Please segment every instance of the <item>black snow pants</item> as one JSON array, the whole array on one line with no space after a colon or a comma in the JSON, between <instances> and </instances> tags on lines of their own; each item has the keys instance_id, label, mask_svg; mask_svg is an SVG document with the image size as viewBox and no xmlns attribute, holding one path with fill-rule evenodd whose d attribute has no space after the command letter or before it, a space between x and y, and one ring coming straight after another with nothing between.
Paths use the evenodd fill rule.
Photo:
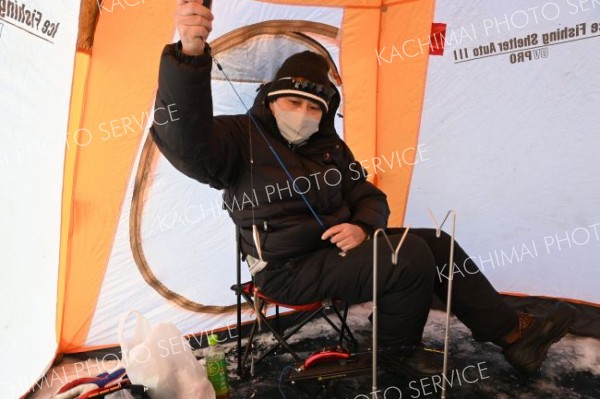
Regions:
<instances>
[{"instance_id":1,"label":"black snow pants","mask_svg":"<svg viewBox=\"0 0 600 399\"><path fill-rule=\"evenodd\" d=\"M378 305L379 343L388 346L407 346L419 344L428 315L433 293L445 303L448 285L450 236L444 233L437 239L435 229L411 229L400 251L397 265L392 264L390 248L381 240L378 245ZM343 257L339 255L339 249L333 246L284 263L271 263L254 277L256 284L262 292L277 301L290 304L305 304L326 299L339 299L354 303L362 303L372 300L372 280L373 242L369 239L350 251ZM456 268L454 273L452 311L472 332L474 338L480 341L497 341L512 330L518 323L518 315L505 304L495 289L461 247L455 243L454 263ZM401 238L402 228L388 230L392 244L396 246Z\"/></svg>"}]
</instances>

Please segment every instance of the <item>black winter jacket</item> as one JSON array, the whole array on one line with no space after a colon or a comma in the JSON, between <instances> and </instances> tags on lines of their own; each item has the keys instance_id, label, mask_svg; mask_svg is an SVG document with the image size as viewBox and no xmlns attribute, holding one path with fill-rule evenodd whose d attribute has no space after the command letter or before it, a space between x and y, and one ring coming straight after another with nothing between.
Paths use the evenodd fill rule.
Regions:
<instances>
[{"instance_id":1,"label":"black winter jacket","mask_svg":"<svg viewBox=\"0 0 600 399\"><path fill-rule=\"evenodd\" d=\"M151 134L159 149L172 165L187 176L223 191L224 204L236 225L241 228L242 252L257 257L252 235L253 216L251 211L254 206L254 222L259 229L264 261L278 262L301 256L332 244L322 241L320 237L324 231L298 193L303 193L327 228L345 222L357 224L368 232L388 226L389 209L385 194L365 179L364 172L334 128L334 116L340 102L339 93L332 101L329 112L323 116L317 133L300 146L290 146L280 134L276 122L265 101L270 84L263 85L250 112L267 137L269 143L280 156L297 184L291 183L248 115L229 115L213 117L211 86L212 60L208 54L195 57L181 53L181 43L166 45L161 58L155 120L162 121L169 120L167 109L176 110L169 123L152 125ZM251 185L250 138L254 157Z\"/></svg>"}]
</instances>

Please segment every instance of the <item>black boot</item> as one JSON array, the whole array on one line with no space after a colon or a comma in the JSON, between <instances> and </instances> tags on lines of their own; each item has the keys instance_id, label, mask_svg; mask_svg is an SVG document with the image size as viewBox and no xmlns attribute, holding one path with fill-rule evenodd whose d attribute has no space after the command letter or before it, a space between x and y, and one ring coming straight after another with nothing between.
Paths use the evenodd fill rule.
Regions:
<instances>
[{"instance_id":1,"label":"black boot","mask_svg":"<svg viewBox=\"0 0 600 399\"><path fill-rule=\"evenodd\" d=\"M557 342L567 333L575 318L575 311L573 307L566 303L558 301L551 313L544 317L536 317L523 313L519 313L519 323L516 340L509 344L505 344L502 352L509 363L518 370L528 374L537 371L541 366L547 355L548 350L552 344Z\"/></svg>"}]
</instances>

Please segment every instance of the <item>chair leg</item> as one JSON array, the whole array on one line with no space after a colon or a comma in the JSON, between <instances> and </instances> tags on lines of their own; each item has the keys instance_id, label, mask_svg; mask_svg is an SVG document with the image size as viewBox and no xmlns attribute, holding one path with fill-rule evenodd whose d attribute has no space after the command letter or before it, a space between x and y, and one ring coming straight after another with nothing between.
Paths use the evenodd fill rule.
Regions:
<instances>
[{"instance_id":1,"label":"chair leg","mask_svg":"<svg viewBox=\"0 0 600 399\"><path fill-rule=\"evenodd\" d=\"M300 357L289 345L286 341L289 336L286 338L281 335L271 324L263 314L261 312L257 315L261 320L274 335L278 342L274 347L268 350L258 359L256 363L260 362L266 355L272 352L280 345L284 347L297 361L301 361Z\"/></svg>"},{"instance_id":2,"label":"chair leg","mask_svg":"<svg viewBox=\"0 0 600 399\"><path fill-rule=\"evenodd\" d=\"M263 313L262 314L266 302L262 302L256 315L257 319L253 324L249 339L240 364L245 366L252 346L258 323L258 319L272 332L277 341L277 343L267 349L255 360L255 364L259 363L268 355L276 350L279 346L283 346L297 361L301 361L300 357L289 345L286 341L292 334L296 332L309 321L307 320L302 323L290 333L283 335L271 323ZM243 292L241 294L248 303L254 308L254 302L251 296ZM314 314L310 316L314 318Z\"/></svg>"},{"instance_id":3,"label":"chair leg","mask_svg":"<svg viewBox=\"0 0 600 399\"><path fill-rule=\"evenodd\" d=\"M346 302L344 307L344 311L342 317L344 318L340 320L341 326L341 332L339 337L338 344L341 348L343 345L346 329L344 328L348 325L346 324L348 309L348 303ZM334 311L335 311L338 318L340 318L340 315L336 305L334 305Z\"/></svg>"},{"instance_id":4,"label":"chair leg","mask_svg":"<svg viewBox=\"0 0 600 399\"><path fill-rule=\"evenodd\" d=\"M244 351L243 356L243 357L240 364L241 364L242 369L246 364L248 360L248 356L249 356L252 349L253 342L256 330L257 323L255 322L254 321L248 340L248 342Z\"/></svg>"},{"instance_id":5,"label":"chair leg","mask_svg":"<svg viewBox=\"0 0 600 399\"><path fill-rule=\"evenodd\" d=\"M262 313L267 302L262 302L256 315L256 319L253 324L245 350L241 351L241 339L238 340L238 374L241 376L245 368L253 346L254 339L256 335L259 321L265 325L273 335L277 342L263 351L259 357L253 359L253 364L259 364L265 357L274 352L277 348L282 347L291 354L294 359L299 362L303 359L292 349L287 340L301 329L305 325L321 314L324 318L339 335L339 345L341 346L345 338L357 347L357 342L348 325L347 326L348 303L345 304L343 315L334 303L333 310L340 322L339 328L325 312L326 307L321 307L305 317L287 332L281 331L279 323L279 307L277 306L275 320L270 320ZM250 306L255 307L253 297L241 290L241 285L238 285L238 291L240 294ZM237 336L241 338L241 331Z\"/></svg>"},{"instance_id":6,"label":"chair leg","mask_svg":"<svg viewBox=\"0 0 600 399\"><path fill-rule=\"evenodd\" d=\"M353 334L347 323L347 317L349 305L347 302L345 305L344 312L343 316L342 316L337 308L338 307L333 306L335 312L341 323L342 333L340 337L340 345L343 339L343 332L345 331L348 335L348 337L350 341L353 346L357 346L359 344L358 343Z\"/></svg>"},{"instance_id":7,"label":"chair leg","mask_svg":"<svg viewBox=\"0 0 600 399\"><path fill-rule=\"evenodd\" d=\"M334 305L334 310L341 323L339 327L333 322L329 316L324 312L325 308L321 308L313 312L302 321L297 324L294 328L282 336L275 333L275 328L269 324L265 316L261 314L261 319L274 334L278 342L264 351L258 359L255 360L257 364L267 356L276 350L279 346L283 346L297 361L302 361L295 351L293 351L287 342L287 340L309 322L316 318L317 316L322 315L323 317L340 336L340 342L342 342L344 335L344 330L348 335L353 346L357 346L357 342L346 322L347 308L347 304L343 317Z\"/></svg>"},{"instance_id":8,"label":"chair leg","mask_svg":"<svg viewBox=\"0 0 600 399\"><path fill-rule=\"evenodd\" d=\"M239 369L238 375L241 376L251 351L255 335L257 331L258 321L259 320L255 320L253 324L248 338L248 342L242 354L241 349L239 350L238 355L238 371ZM254 302L251 296L250 296L245 293L240 289L239 291L241 296L243 296L245 300L250 306L254 308ZM265 304L261 304L261 308L259 309L259 313L262 312L262 308ZM240 349L241 347L241 338L239 343ZM238 337L241 337L241 333L238 333Z\"/></svg>"},{"instance_id":9,"label":"chair leg","mask_svg":"<svg viewBox=\"0 0 600 399\"><path fill-rule=\"evenodd\" d=\"M241 339L242 334L241 329L242 331L241 312L241 296L238 291L237 296L237 335L238 335L236 344L237 348L237 372L238 376L242 377L242 337Z\"/></svg>"},{"instance_id":10,"label":"chair leg","mask_svg":"<svg viewBox=\"0 0 600 399\"><path fill-rule=\"evenodd\" d=\"M237 370L238 376L242 376L243 365L242 360L242 319L241 286L241 247L240 236L241 234L240 227L236 225L236 282L237 286L236 293L236 308L237 336Z\"/></svg>"},{"instance_id":11,"label":"chair leg","mask_svg":"<svg viewBox=\"0 0 600 399\"><path fill-rule=\"evenodd\" d=\"M285 333L284 338L288 339L290 337L298 331L305 325L309 322L316 318L317 316L323 312L322 308L312 312L312 313L296 324L296 326L286 334Z\"/></svg>"},{"instance_id":12,"label":"chair leg","mask_svg":"<svg viewBox=\"0 0 600 399\"><path fill-rule=\"evenodd\" d=\"M283 346L298 362L302 360L298 354L292 349L287 342L287 340L302 328L306 324L314 319L323 312L323 308L321 308L312 312L310 315L304 317L304 319L297 323L291 330L284 334L281 334L281 339L276 337L278 342L273 345L264 351L261 355L257 360L256 363L260 362L268 355L275 351L279 346ZM265 323L273 332L273 327L266 322Z\"/></svg>"},{"instance_id":13,"label":"chair leg","mask_svg":"<svg viewBox=\"0 0 600 399\"><path fill-rule=\"evenodd\" d=\"M339 334L343 334L343 329L339 329L341 328L337 326L323 310L322 316L329 325Z\"/></svg>"}]
</instances>

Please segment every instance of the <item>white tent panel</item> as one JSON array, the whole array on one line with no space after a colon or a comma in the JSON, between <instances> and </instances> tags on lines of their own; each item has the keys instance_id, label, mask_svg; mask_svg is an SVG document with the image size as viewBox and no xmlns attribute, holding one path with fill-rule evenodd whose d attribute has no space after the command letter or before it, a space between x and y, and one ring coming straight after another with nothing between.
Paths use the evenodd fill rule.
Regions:
<instances>
[{"instance_id":1,"label":"white tent panel","mask_svg":"<svg viewBox=\"0 0 600 399\"><path fill-rule=\"evenodd\" d=\"M444 57L431 57L420 141L427 146L427 161L419 163L414 171L406 220L407 224L432 226L426 209L432 208L439 218L449 209L457 209L458 239L500 291L569 298L600 304L598 260L600 252L600 210L599 159L600 140L597 109L600 102L600 78L597 72L600 61L600 31L593 32L593 23L600 22L600 3L574 7L580 2L554 2L542 9L543 4L510 0L506 2L467 1L463 2L439 1L437 5L435 21L448 23L446 50ZM510 42L519 47L519 38L528 47L500 54L499 42ZM480 46L488 45L494 43L496 53L477 55ZM574 30L563 40L552 40L564 28ZM469 58L461 58L460 48L467 49Z\"/></svg>"},{"instance_id":2,"label":"white tent panel","mask_svg":"<svg viewBox=\"0 0 600 399\"><path fill-rule=\"evenodd\" d=\"M0 129L0 217L3 227L0 231L0 262L4 270L0 285L1 314L0 319L0 398L14 399L27 391L36 380L42 376L54 357L57 346L56 333L56 305L60 238L60 224L65 142L67 131L70 95L79 13L79 1L71 0L48 2L37 0L24 2L9 2L26 12L23 17L5 2L0 3ZM28 22L27 15L34 15Z\"/></svg>"},{"instance_id":3,"label":"white tent panel","mask_svg":"<svg viewBox=\"0 0 600 399\"><path fill-rule=\"evenodd\" d=\"M173 291L191 300L208 305L231 305L235 297L228 287L235 282L235 247L233 226L229 218L220 208L219 192L193 182L176 170L160 155L147 192L142 221L142 244L149 266L158 279ZM174 321L183 333L194 333L232 326L234 318L233 313L223 315L199 314L184 310L166 300L144 281L132 255L129 234L129 218L136 170L134 170L128 188L117 229L117 233L86 345L114 345L118 343L117 330L120 318L129 310L139 310L153 323ZM217 281L214 276L227 277Z\"/></svg>"},{"instance_id":4,"label":"white tent panel","mask_svg":"<svg viewBox=\"0 0 600 399\"><path fill-rule=\"evenodd\" d=\"M270 4L254 0L229 0L225 1L213 1L212 11L215 17L213 24L213 30L209 38L209 42L226 33L241 27L268 20L292 20L296 19L324 23L337 27L341 26L343 14L343 10L336 8L313 7L303 6L294 6Z\"/></svg>"}]
</instances>

